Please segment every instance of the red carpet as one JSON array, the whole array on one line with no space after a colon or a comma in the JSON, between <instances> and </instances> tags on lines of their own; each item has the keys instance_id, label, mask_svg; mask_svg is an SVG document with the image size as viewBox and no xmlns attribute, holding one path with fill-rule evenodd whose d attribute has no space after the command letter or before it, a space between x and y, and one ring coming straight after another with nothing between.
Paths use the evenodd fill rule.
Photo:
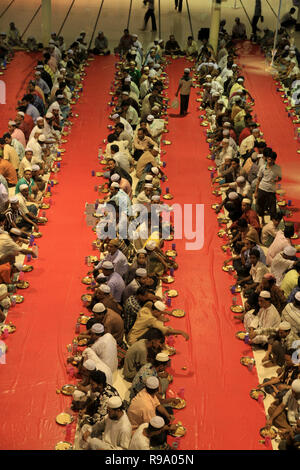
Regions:
<instances>
[{"instance_id":1,"label":"red carpet","mask_svg":"<svg viewBox=\"0 0 300 470\"><path fill-rule=\"evenodd\" d=\"M7 339L8 350L7 365L0 367L0 397L1 407L5 412L5 416L0 425L0 448L12 450L19 449L53 449L57 441L65 440L65 429L54 422L56 415L70 406L70 398L56 394L56 389L69 382L65 367L67 352L66 345L73 341L76 320L82 308L81 295L86 290L81 281L87 270L83 260L85 256L93 253L91 244L94 237L91 229L86 226L84 211L85 201L91 202L95 200L94 186L97 180L91 176L91 170L95 169L100 138L107 135L107 108L109 86L114 72L114 57L96 58L88 70L88 75L84 82L84 90L79 104L73 109L80 114L72 129L72 133L67 144L60 172L57 177L59 184L53 190L53 205L47 212L49 223L42 229L43 237L38 242L40 259L33 261L34 269L31 273L25 274L25 279L30 282L30 289L21 292L25 297L24 303L17 306L9 312L8 320L17 325L17 331Z\"/></svg>"},{"instance_id":2,"label":"red carpet","mask_svg":"<svg viewBox=\"0 0 300 470\"><path fill-rule=\"evenodd\" d=\"M170 133L166 135L173 145L166 147L167 173L169 181L165 184L174 196L174 202L181 204L204 204L204 247L197 251L186 251L185 246L186 240L176 240L179 268L175 275L174 287L180 294L172 303L172 307L184 309L187 314L185 318L170 321L171 325L187 331L191 335L188 343L181 337L176 338L177 353L172 361L174 371L174 382L171 387L175 392L184 387L187 404L186 408L176 413L176 420L180 420L189 430L179 445L181 449L265 449L259 442L259 430L265 423L264 409L249 396L249 391L257 385L258 381L255 369L251 372L240 364L240 357L250 353L250 348L235 338L235 332L241 329L241 323L235 324L231 310L231 294L229 288L233 281L230 275L221 271L225 256L220 246L225 243L217 236L218 227L215 214L210 205L218 201L211 191L210 174L207 168L211 163L206 157L208 150L196 108L200 104L195 102L196 94L194 89L191 94L188 117L182 118L169 118ZM184 60L176 60L167 68L170 80L169 96L172 102L186 63Z\"/></svg>"},{"instance_id":3,"label":"red carpet","mask_svg":"<svg viewBox=\"0 0 300 470\"><path fill-rule=\"evenodd\" d=\"M14 119L16 115L16 110L17 102L25 93L28 82L34 75L33 70L41 54L39 53L29 53L22 51L15 52L15 55L11 63L7 65L7 69L4 71L4 75L0 77L1 80L5 82L6 88L6 104L0 104L0 130L2 136L4 132L7 132L7 124L10 119Z\"/></svg>"}]
</instances>

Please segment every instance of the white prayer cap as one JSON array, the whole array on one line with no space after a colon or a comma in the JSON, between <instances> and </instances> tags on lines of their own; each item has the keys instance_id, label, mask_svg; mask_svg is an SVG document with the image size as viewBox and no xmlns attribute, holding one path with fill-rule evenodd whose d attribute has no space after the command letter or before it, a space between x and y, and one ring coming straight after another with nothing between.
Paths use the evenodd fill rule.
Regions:
<instances>
[{"instance_id":1,"label":"white prayer cap","mask_svg":"<svg viewBox=\"0 0 300 470\"><path fill-rule=\"evenodd\" d=\"M153 176L148 174L148 175L145 176L145 181L152 181L153 180Z\"/></svg>"},{"instance_id":2,"label":"white prayer cap","mask_svg":"<svg viewBox=\"0 0 300 470\"><path fill-rule=\"evenodd\" d=\"M92 312L97 313L102 313L106 311L106 307L101 303L97 303L97 305L96 303L92 309Z\"/></svg>"},{"instance_id":3,"label":"white prayer cap","mask_svg":"<svg viewBox=\"0 0 300 470\"><path fill-rule=\"evenodd\" d=\"M295 299L300 302L300 291L298 291L295 295Z\"/></svg>"},{"instance_id":4,"label":"white prayer cap","mask_svg":"<svg viewBox=\"0 0 300 470\"><path fill-rule=\"evenodd\" d=\"M284 50L289 50L290 49L289 45L286 45L284 48Z\"/></svg>"},{"instance_id":5,"label":"white prayer cap","mask_svg":"<svg viewBox=\"0 0 300 470\"><path fill-rule=\"evenodd\" d=\"M185 68L184 71L184 73L190 73L190 69L189 68Z\"/></svg>"},{"instance_id":6,"label":"white prayer cap","mask_svg":"<svg viewBox=\"0 0 300 470\"><path fill-rule=\"evenodd\" d=\"M118 174L113 174L111 177L111 181L114 182L116 182L120 180L120 175Z\"/></svg>"},{"instance_id":7,"label":"white prayer cap","mask_svg":"<svg viewBox=\"0 0 300 470\"><path fill-rule=\"evenodd\" d=\"M294 55L297 53L293 50L291 50L290 49L289 54Z\"/></svg>"},{"instance_id":8,"label":"white prayer cap","mask_svg":"<svg viewBox=\"0 0 300 470\"><path fill-rule=\"evenodd\" d=\"M144 71L149 71L149 67L147 66L145 66L144 69Z\"/></svg>"},{"instance_id":9,"label":"white prayer cap","mask_svg":"<svg viewBox=\"0 0 300 470\"><path fill-rule=\"evenodd\" d=\"M145 249L141 249L137 251L137 254L145 254L146 256L147 252Z\"/></svg>"},{"instance_id":10,"label":"white prayer cap","mask_svg":"<svg viewBox=\"0 0 300 470\"><path fill-rule=\"evenodd\" d=\"M213 77L209 74L205 76L207 77L205 78L211 78Z\"/></svg>"},{"instance_id":11,"label":"white prayer cap","mask_svg":"<svg viewBox=\"0 0 300 470\"><path fill-rule=\"evenodd\" d=\"M19 202L19 200L17 196L16 195L11 197L10 196L9 201L11 203L15 203Z\"/></svg>"},{"instance_id":12,"label":"white prayer cap","mask_svg":"<svg viewBox=\"0 0 300 470\"><path fill-rule=\"evenodd\" d=\"M5 284L0 284L0 294L1 296L5 294L7 294L8 290L7 289L7 285Z\"/></svg>"},{"instance_id":13,"label":"white prayer cap","mask_svg":"<svg viewBox=\"0 0 300 470\"><path fill-rule=\"evenodd\" d=\"M233 64L232 67L238 67L238 65L237 64Z\"/></svg>"},{"instance_id":14,"label":"white prayer cap","mask_svg":"<svg viewBox=\"0 0 300 470\"><path fill-rule=\"evenodd\" d=\"M124 81L127 82L131 82L131 77L126 77Z\"/></svg>"},{"instance_id":15,"label":"white prayer cap","mask_svg":"<svg viewBox=\"0 0 300 470\"><path fill-rule=\"evenodd\" d=\"M142 268L138 268L135 272L136 276L144 278L147 277L147 270Z\"/></svg>"},{"instance_id":16,"label":"white prayer cap","mask_svg":"<svg viewBox=\"0 0 300 470\"><path fill-rule=\"evenodd\" d=\"M102 273L101 273L97 276L96 280L98 281L99 279L99 281L103 279L106 279L106 276Z\"/></svg>"},{"instance_id":17,"label":"white prayer cap","mask_svg":"<svg viewBox=\"0 0 300 470\"><path fill-rule=\"evenodd\" d=\"M163 302L159 301L157 301L154 303L154 307L158 310L161 311L165 311L166 307L166 306Z\"/></svg>"},{"instance_id":18,"label":"white prayer cap","mask_svg":"<svg viewBox=\"0 0 300 470\"><path fill-rule=\"evenodd\" d=\"M33 154L33 149L29 147L26 147L25 149L25 153L28 152L32 152Z\"/></svg>"},{"instance_id":19,"label":"white prayer cap","mask_svg":"<svg viewBox=\"0 0 300 470\"><path fill-rule=\"evenodd\" d=\"M223 128L224 126L227 127L231 127L231 126L230 122L224 122L223 124Z\"/></svg>"},{"instance_id":20,"label":"white prayer cap","mask_svg":"<svg viewBox=\"0 0 300 470\"><path fill-rule=\"evenodd\" d=\"M229 183L229 187L232 188L236 188L236 183L232 182L233 183Z\"/></svg>"},{"instance_id":21,"label":"white prayer cap","mask_svg":"<svg viewBox=\"0 0 300 470\"><path fill-rule=\"evenodd\" d=\"M152 116L151 114L147 116L147 120L150 122L151 122L155 119L153 115Z\"/></svg>"},{"instance_id":22,"label":"white prayer cap","mask_svg":"<svg viewBox=\"0 0 300 470\"><path fill-rule=\"evenodd\" d=\"M222 104L223 106L224 102L222 99L221 100L220 98L217 102L217 104Z\"/></svg>"},{"instance_id":23,"label":"white prayer cap","mask_svg":"<svg viewBox=\"0 0 300 470\"><path fill-rule=\"evenodd\" d=\"M45 117L48 119L49 119L53 118L53 113L49 112L48 112Z\"/></svg>"},{"instance_id":24,"label":"white prayer cap","mask_svg":"<svg viewBox=\"0 0 300 470\"><path fill-rule=\"evenodd\" d=\"M39 121L44 121L44 118L41 116L39 116L39 118L38 116L36 120Z\"/></svg>"},{"instance_id":25,"label":"white prayer cap","mask_svg":"<svg viewBox=\"0 0 300 470\"><path fill-rule=\"evenodd\" d=\"M20 192L21 192L25 189L29 187L28 186L27 184L21 184L19 187Z\"/></svg>"},{"instance_id":26,"label":"white prayer cap","mask_svg":"<svg viewBox=\"0 0 300 470\"><path fill-rule=\"evenodd\" d=\"M10 231L10 233L14 234L12 235L20 236L21 234L21 230L20 230L16 228L11 228Z\"/></svg>"},{"instance_id":27,"label":"white prayer cap","mask_svg":"<svg viewBox=\"0 0 300 470\"><path fill-rule=\"evenodd\" d=\"M300 393L300 379L297 379L293 381L291 385L292 390L297 393Z\"/></svg>"},{"instance_id":28,"label":"white prayer cap","mask_svg":"<svg viewBox=\"0 0 300 470\"><path fill-rule=\"evenodd\" d=\"M155 63L154 66L155 69L159 69L160 68L160 64Z\"/></svg>"},{"instance_id":29,"label":"white prayer cap","mask_svg":"<svg viewBox=\"0 0 300 470\"><path fill-rule=\"evenodd\" d=\"M147 183L143 186L148 189L152 189L153 188L153 184L149 183Z\"/></svg>"},{"instance_id":30,"label":"white prayer cap","mask_svg":"<svg viewBox=\"0 0 300 470\"><path fill-rule=\"evenodd\" d=\"M163 39L159 39L158 43L163 43Z\"/></svg>"},{"instance_id":31,"label":"white prayer cap","mask_svg":"<svg viewBox=\"0 0 300 470\"><path fill-rule=\"evenodd\" d=\"M130 94L126 91L122 91L122 94L127 96Z\"/></svg>"},{"instance_id":32,"label":"white prayer cap","mask_svg":"<svg viewBox=\"0 0 300 470\"><path fill-rule=\"evenodd\" d=\"M36 69L42 69L45 67L41 64L40 64L36 66Z\"/></svg>"},{"instance_id":33,"label":"white prayer cap","mask_svg":"<svg viewBox=\"0 0 300 470\"><path fill-rule=\"evenodd\" d=\"M157 377L151 376L146 379L146 387L153 390L159 388L159 381Z\"/></svg>"},{"instance_id":34,"label":"white prayer cap","mask_svg":"<svg viewBox=\"0 0 300 470\"><path fill-rule=\"evenodd\" d=\"M230 192L228 196L229 199L232 200L238 199L239 196L238 195L236 192Z\"/></svg>"},{"instance_id":35,"label":"white prayer cap","mask_svg":"<svg viewBox=\"0 0 300 470\"><path fill-rule=\"evenodd\" d=\"M242 203L243 201L246 205L247 204L251 205L251 200L247 198L243 198Z\"/></svg>"},{"instance_id":36,"label":"white prayer cap","mask_svg":"<svg viewBox=\"0 0 300 470\"><path fill-rule=\"evenodd\" d=\"M168 362L169 360L169 355L165 353L161 352L156 355L155 359L160 362Z\"/></svg>"},{"instance_id":37,"label":"white prayer cap","mask_svg":"<svg viewBox=\"0 0 300 470\"><path fill-rule=\"evenodd\" d=\"M24 117L25 115L25 113L21 111L18 111L18 113L16 113Z\"/></svg>"},{"instance_id":38,"label":"white prayer cap","mask_svg":"<svg viewBox=\"0 0 300 470\"><path fill-rule=\"evenodd\" d=\"M97 334L100 334L104 332L104 327L101 323L97 323L92 326L91 331Z\"/></svg>"},{"instance_id":39,"label":"white prayer cap","mask_svg":"<svg viewBox=\"0 0 300 470\"><path fill-rule=\"evenodd\" d=\"M220 95L220 93L218 92L213 92L212 95L212 97L219 97Z\"/></svg>"},{"instance_id":40,"label":"white prayer cap","mask_svg":"<svg viewBox=\"0 0 300 470\"><path fill-rule=\"evenodd\" d=\"M36 70L35 75L40 76L41 74L41 72L37 71Z\"/></svg>"},{"instance_id":41,"label":"white prayer cap","mask_svg":"<svg viewBox=\"0 0 300 470\"><path fill-rule=\"evenodd\" d=\"M132 37L138 38L138 35L136 34L132 34Z\"/></svg>"},{"instance_id":42,"label":"white prayer cap","mask_svg":"<svg viewBox=\"0 0 300 470\"><path fill-rule=\"evenodd\" d=\"M41 134L38 138L38 141L41 142L46 142L46 138L45 135Z\"/></svg>"},{"instance_id":43,"label":"white prayer cap","mask_svg":"<svg viewBox=\"0 0 300 470\"><path fill-rule=\"evenodd\" d=\"M287 331L291 329L291 326L289 322L285 321L284 321L280 323L278 329L279 327L279 330Z\"/></svg>"},{"instance_id":44,"label":"white prayer cap","mask_svg":"<svg viewBox=\"0 0 300 470\"><path fill-rule=\"evenodd\" d=\"M159 152L159 150L158 146L154 146L153 149L154 150L158 152ZM153 107L152 109L154 109Z\"/></svg>"},{"instance_id":45,"label":"white prayer cap","mask_svg":"<svg viewBox=\"0 0 300 470\"><path fill-rule=\"evenodd\" d=\"M155 174L156 176L159 172L159 169L156 167L151 167L151 172Z\"/></svg>"},{"instance_id":46,"label":"white prayer cap","mask_svg":"<svg viewBox=\"0 0 300 470\"><path fill-rule=\"evenodd\" d=\"M121 407L123 403L120 397L118 396L112 396L107 402L107 406L112 409L117 409Z\"/></svg>"},{"instance_id":47,"label":"white prayer cap","mask_svg":"<svg viewBox=\"0 0 300 470\"><path fill-rule=\"evenodd\" d=\"M229 139L227 138L223 138L222 141L222 143L229 143Z\"/></svg>"},{"instance_id":48,"label":"white prayer cap","mask_svg":"<svg viewBox=\"0 0 300 470\"><path fill-rule=\"evenodd\" d=\"M120 186L117 182L113 182L111 185L112 188L120 188Z\"/></svg>"},{"instance_id":49,"label":"white prayer cap","mask_svg":"<svg viewBox=\"0 0 300 470\"><path fill-rule=\"evenodd\" d=\"M26 167L24 170L24 172L28 171L32 171L32 167Z\"/></svg>"},{"instance_id":50,"label":"white prayer cap","mask_svg":"<svg viewBox=\"0 0 300 470\"><path fill-rule=\"evenodd\" d=\"M149 424L150 424L152 428L157 429L161 429L165 426L165 422L163 418L159 416L155 416L150 420Z\"/></svg>"},{"instance_id":51,"label":"white prayer cap","mask_svg":"<svg viewBox=\"0 0 300 470\"><path fill-rule=\"evenodd\" d=\"M110 270L114 269L113 263L109 261L104 261L102 265L103 268L106 269Z\"/></svg>"},{"instance_id":52,"label":"white prayer cap","mask_svg":"<svg viewBox=\"0 0 300 470\"><path fill-rule=\"evenodd\" d=\"M74 400L77 401L85 401L86 396L84 392L77 390L75 390L72 395Z\"/></svg>"},{"instance_id":53,"label":"white prayer cap","mask_svg":"<svg viewBox=\"0 0 300 470\"><path fill-rule=\"evenodd\" d=\"M154 106L150 109L153 111L159 111L160 109L161 108L157 105Z\"/></svg>"},{"instance_id":54,"label":"white prayer cap","mask_svg":"<svg viewBox=\"0 0 300 470\"><path fill-rule=\"evenodd\" d=\"M156 247L156 243L154 241L150 241L148 242L147 242L145 246L146 250L151 251L153 251Z\"/></svg>"},{"instance_id":55,"label":"white prayer cap","mask_svg":"<svg viewBox=\"0 0 300 470\"><path fill-rule=\"evenodd\" d=\"M211 83L205 82L203 85L203 87L211 87Z\"/></svg>"},{"instance_id":56,"label":"white prayer cap","mask_svg":"<svg viewBox=\"0 0 300 470\"><path fill-rule=\"evenodd\" d=\"M70 49L66 52L69 54L73 54L73 50L71 49Z\"/></svg>"},{"instance_id":57,"label":"white prayer cap","mask_svg":"<svg viewBox=\"0 0 300 470\"><path fill-rule=\"evenodd\" d=\"M284 248L283 253L288 256L295 256L297 251L293 246L289 245Z\"/></svg>"},{"instance_id":58,"label":"white prayer cap","mask_svg":"<svg viewBox=\"0 0 300 470\"><path fill-rule=\"evenodd\" d=\"M240 77L240 78L237 79L238 82L243 82L244 80L244 79Z\"/></svg>"},{"instance_id":59,"label":"white prayer cap","mask_svg":"<svg viewBox=\"0 0 300 470\"><path fill-rule=\"evenodd\" d=\"M232 156L228 155L225 155L224 160L232 160ZM230 187L235 187L235 183L230 183L229 184ZM230 186L230 184L234 185L232 186Z\"/></svg>"},{"instance_id":60,"label":"white prayer cap","mask_svg":"<svg viewBox=\"0 0 300 470\"><path fill-rule=\"evenodd\" d=\"M16 122L14 121L10 121L7 123L11 126L15 126L16 124Z\"/></svg>"},{"instance_id":61,"label":"white prayer cap","mask_svg":"<svg viewBox=\"0 0 300 470\"><path fill-rule=\"evenodd\" d=\"M94 361L91 359L86 360L83 364L83 367L88 370L91 371L95 370L96 369L96 365Z\"/></svg>"},{"instance_id":62,"label":"white prayer cap","mask_svg":"<svg viewBox=\"0 0 300 470\"><path fill-rule=\"evenodd\" d=\"M261 297L265 299L270 299L271 297L271 295L269 291L261 291L259 295L259 297Z\"/></svg>"},{"instance_id":63,"label":"white prayer cap","mask_svg":"<svg viewBox=\"0 0 300 470\"><path fill-rule=\"evenodd\" d=\"M112 119L114 119L114 120L118 118L119 118L119 114L116 113L112 115Z\"/></svg>"},{"instance_id":64,"label":"white prayer cap","mask_svg":"<svg viewBox=\"0 0 300 470\"><path fill-rule=\"evenodd\" d=\"M160 196L158 195L153 195L151 198L152 201L156 202L160 201Z\"/></svg>"},{"instance_id":65,"label":"white prayer cap","mask_svg":"<svg viewBox=\"0 0 300 470\"><path fill-rule=\"evenodd\" d=\"M64 95L60 94L61 95L57 95L57 99L64 99Z\"/></svg>"},{"instance_id":66,"label":"white prayer cap","mask_svg":"<svg viewBox=\"0 0 300 470\"><path fill-rule=\"evenodd\" d=\"M99 288L101 291L107 294L111 292L111 290L109 286L105 284L101 284Z\"/></svg>"},{"instance_id":67,"label":"white prayer cap","mask_svg":"<svg viewBox=\"0 0 300 470\"><path fill-rule=\"evenodd\" d=\"M245 181L245 180L244 176L239 176L236 180L237 183L244 183Z\"/></svg>"},{"instance_id":68,"label":"white prayer cap","mask_svg":"<svg viewBox=\"0 0 300 470\"><path fill-rule=\"evenodd\" d=\"M62 67L60 70L60 72L66 72L66 68Z\"/></svg>"},{"instance_id":69,"label":"white prayer cap","mask_svg":"<svg viewBox=\"0 0 300 470\"><path fill-rule=\"evenodd\" d=\"M39 165L36 165L36 164L32 166L32 171L36 171L40 170L40 169Z\"/></svg>"}]
</instances>

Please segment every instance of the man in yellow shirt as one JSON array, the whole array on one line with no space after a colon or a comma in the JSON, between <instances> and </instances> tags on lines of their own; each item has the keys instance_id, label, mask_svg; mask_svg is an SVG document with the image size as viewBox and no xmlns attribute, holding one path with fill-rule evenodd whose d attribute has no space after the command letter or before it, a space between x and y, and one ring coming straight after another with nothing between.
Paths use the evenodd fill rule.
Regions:
<instances>
[{"instance_id":1,"label":"man in yellow shirt","mask_svg":"<svg viewBox=\"0 0 300 470\"><path fill-rule=\"evenodd\" d=\"M292 291L298 284L298 280L300 273L300 261L297 261L294 266L294 268L287 272L283 279L282 283L281 283L280 287L283 291L286 298L288 298Z\"/></svg>"}]
</instances>

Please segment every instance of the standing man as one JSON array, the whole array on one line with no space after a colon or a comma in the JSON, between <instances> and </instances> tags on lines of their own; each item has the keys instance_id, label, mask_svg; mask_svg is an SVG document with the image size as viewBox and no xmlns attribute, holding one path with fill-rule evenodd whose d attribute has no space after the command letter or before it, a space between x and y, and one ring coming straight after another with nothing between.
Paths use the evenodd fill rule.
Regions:
<instances>
[{"instance_id":1,"label":"standing man","mask_svg":"<svg viewBox=\"0 0 300 470\"><path fill-rule=\"evenodd\" d=\"M157 31L156 21L154 11L154 0L144 0L143 2L145 6L146 6L148 2L148 9L146 12L144 19L144 26L142 29L143 31L147 29L146 28L149 18L151 17L152 25L152 32Z\"/></svg>"},{"instance_id":2,"label":"standing man","mask_svg":"<svg viewBox=\"0 0 300 470\"><path fill-rule=\"evenodd\" d=\"M185 68L183 77L180 79L178 88L176 93L176 97L178 96L179 90L180 92L180 115L184 117L187 113L188 106L189 102L189 98L191 87L193 86L192 81L192 79L189 74L190 74L190 70L189 68Z\"/></svg>"},{"instance_id":3,"label":"standing man","mask_svg":"<svg viewBox=\"0 0 300 470\"><path fill-rule=\"evenodd\" d=\"M252 29L253 41L257 42L256 41L257 38L256 35L258 28L257 29L257 24L260 18L262 19L261 10L261 0L255 0L255 6L254 15L252 19L251 26L252 24Z\"/></svg>"},{"instance_id":4,"label":"standing man","mask_svg":"<svg viewBox=\"0 0 300 470\"><path fill-rule=\"evenodd\" d=\"M175 0L175 11L178 7L178 12L182 12L182 8L183 0Z\"/></svg>"}]
</instances>

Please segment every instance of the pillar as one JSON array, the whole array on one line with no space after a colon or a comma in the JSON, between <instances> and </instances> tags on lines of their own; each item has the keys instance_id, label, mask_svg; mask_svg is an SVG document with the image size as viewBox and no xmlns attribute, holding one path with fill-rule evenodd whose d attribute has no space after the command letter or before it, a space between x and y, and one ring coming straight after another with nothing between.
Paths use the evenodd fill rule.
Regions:
<instances>
[{"instance_id":1,"label":"pillar","mask_svg":"<svg viewBox=\"0 0 300 470\"><path fill-rule=\"evenodd\" d=\"M209 42L213 48L215 54L217 53L218 45L219 30L221 15L221 5L219 1L217 0L213 0L212 4L211 17L210 31Z\"/></svg>"},{"instance_id":2,"label":"pillar","mask_svg":"<svg viewBox=\"0 0 300 470\"><path fill-rule=\"evenodd\" d=\"M51 5L51 0L42 0L41 4L42 4L42 13L41 27L42 41L44 46L48 45L51 35L52 30L51 29L51 12L52 14Z\"/></svg>"},{"instance_id":3,"label":"pillar","mask_svg":"<svg viewBox=\"0 0 300 470\"><path fill-rule=\"evenodd\" d=\"M296 31L300 31L300 5L298 5L298 10L297 19L296 28L295 26Z\"/></svg>"}]
</instances>

